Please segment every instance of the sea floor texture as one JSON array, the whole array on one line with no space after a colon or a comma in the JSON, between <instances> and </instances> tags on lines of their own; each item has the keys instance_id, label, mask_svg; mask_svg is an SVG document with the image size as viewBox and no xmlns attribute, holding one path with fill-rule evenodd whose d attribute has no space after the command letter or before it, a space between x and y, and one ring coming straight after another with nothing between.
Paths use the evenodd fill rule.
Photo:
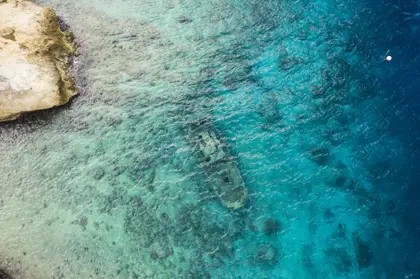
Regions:
<instances>
[{"instance_id":1,"label":"sea floor texture","mask_svg":"<svg viewBox=\"0 0 420 279\"><path fill-rule=\"evenodd\" d=\"M334 279L387 279L420 278L420 137L419 132L420 90L420 2L409 0L300 0L39 0L39 4L53 8L75 36L81 54L74 60L74 72L80 94L68 106L28 115L18 121L0 125L0 267L17 278L213 279ZM193 126L203 125L229 147L229 155L238 167L248 192L247 204L235 211L225 207L212 186L211 175L204 170L196 146ZM392 55L392 61L385 61L386 55Z\"/></svg>"}]
</instances>

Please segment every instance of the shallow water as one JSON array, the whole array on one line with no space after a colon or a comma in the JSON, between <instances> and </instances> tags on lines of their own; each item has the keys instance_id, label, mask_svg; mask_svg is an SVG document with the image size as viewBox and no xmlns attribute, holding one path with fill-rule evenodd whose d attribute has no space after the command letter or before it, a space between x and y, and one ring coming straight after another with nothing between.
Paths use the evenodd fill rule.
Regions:
<instances>
[{"instance_id":1,"label":"shallow water","mask_svg":"<svg viewBox=\"0 0 420 279\"><path fill-rule=\"evenodd\" d=\"M17 122L0 126L0 191L0 262L18 278L373 278L420 278L419 222L418 90L419 19L415 15L420 9L415 1L337 1L223 0L201 1L163 0L89 1L43 0L37 2L54 8L75 35L80 45L80 55L75 62L75 74L81 94L66 107L30 115ZM240 170L249 194L245 208L233 211L223 206L200 163L191 124L203 118L229 150ZM390 63L383 60L387 52L394 57Z\"/></svg>"}]
</instances>

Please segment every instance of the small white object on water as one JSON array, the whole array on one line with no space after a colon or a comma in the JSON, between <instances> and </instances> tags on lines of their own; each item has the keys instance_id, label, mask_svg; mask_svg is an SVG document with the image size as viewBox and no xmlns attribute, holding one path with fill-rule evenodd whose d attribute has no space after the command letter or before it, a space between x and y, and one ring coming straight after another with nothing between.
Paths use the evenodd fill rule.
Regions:
<instances>
[{"instance_id":1,"label":"small white object on water","mask_svg":"<svg viewBox=\"0 0 420 279\"><path fill-rule=\"evenodd\" d=\"M392 60L392 56L388 55L389 56L386 56L385 60L387 61L391 61Z\"/></svg>"}]
</instances>

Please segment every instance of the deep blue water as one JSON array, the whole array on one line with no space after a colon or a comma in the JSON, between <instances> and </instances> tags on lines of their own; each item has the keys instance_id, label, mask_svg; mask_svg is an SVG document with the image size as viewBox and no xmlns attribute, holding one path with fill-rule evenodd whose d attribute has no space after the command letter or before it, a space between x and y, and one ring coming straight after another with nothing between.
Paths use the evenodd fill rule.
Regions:
<instances>
[{"instance_id":1,"label":"deep blue water","mask_svg":"<svg viewBox=\"0 0 420 279\"><path fill-rule=\"evenodd\" d=\"M420 200L419 179L419 168L420 164L419 149L419 123L420 85L419 81L420 67L419 56L420 52L419 15L419 1L385 1L377 3L371 3L371 9L379 16L373 16L371 24L376 26L375 31L375 40L395 53L395 59L388 64L389 73L381 83L377 91L382 90L381 94L386 101L380 109L383 113L383 118L390 122L390 127L384 131L386 138L397 138L405 149L399 151L405 153L404 159L397 163L387 158L380 158L390 165L391 169L386 169L381 173L377 183L378 193L390 193L398 208L397 213L402 233L405 237L401 237L401 257L410 261L419 262L419 241L420 225L419 204ZM361 51L372 56L375 49L374 42L368 41L370 36L366 36L367 38ZM407 264L407 269L414 278L419 278L419 266Z\"/></svg>"},{"instance_id":2,"label":"deep blue water","mask_svg":"<svg viewBox=\"0 0 420 279\"><path fill-rule=\"evenodd\" d=\"M278 76L279 51L278 46L283 43L299 49L299 40L295 37L286 43L281 35L266 46L266 52L252 64L252 81L232 88L225 85L221 95L229 100L231 94L232 101L226 101L223 106L216 105L216 115L233 115L228 121L222 116L218 126L232 139L238 154L249 154L240 159L253 191L263 195L255 198L249 214L261 215L282 220L282 226L300 226L290 222L296 215L285 221L283 208L293 203L296 210L304 210L300 203L310 203L316 190L310 187L325 187L315 197L322 199L321 195L329 195L328 187L342 190L349 196L354 195L359 201L355 203L343 223L348 228L352 227L352 217L358 219L358 205L367 209L369 221L353 232L353 242L360 236L365 249L357 258L359 272L345 278L420 278L420 192L419 187L420 158L419 154L420 64L420 5L418 1L354 1L354 16L333 32L330 38L340 37L340 32L346 32L344 45L326 50L324 54L329 56L331 74L324 75L331 83L326 82L320 87L333 87L326 94L348 94L352 85L358 89L356 95L329 100L326 95L308 98L308 80L300 75L304 70L288 71L286 76ZM342 182L340 177L321 186L316 168L305 162L308 150L319 145L326 147L336 156L323 166L327 176L334 175L334 169L347 169L347 182ZM326 99L320 118L305 115L319 99ZM315 278L324 272L309 264L307 276ZM295 115L302 114L308 121L297 129ZM320 203L334 207L336 201L333 194ZM291 101L282 104L281 98L292 93ZM341 17L340 10L335 14L331 11L330 17ZM314 242L323 242L314 231ZM304 81L300 89L296 84L300 77ZM282 278L275 272L266 278ZM282 187L295 190L294 196L286 191ZM392 55L392 62L385 61L385 55ZM335 273L337 278L343 275L338 267ZM325 254L334 262L333 258L341 256ZM361 189L353 185L363 185L367 191ZM251 154L259 154L257 161ZM292 279L294 275L282 275ZM347 9L353 5L346 2ZM296 68L305 67L297 63ZM256 111L261 117L254 116ZM337 243L332 247L341 247ZM265 136L254 136L261 133Z\"/></svg>"},{"instance_id":3,"label":"deep blue water","mask_svg":"<svg viewBox=\"0 0 420 279\"><path fill-rule=\"evenodd\" d=\"M395 162L390 161L390 165L396 170L390 170L390 173L381 175L383 182L378 184L378 193L385 191L391 193L398 207L398 219L400 223L402 234L407 236L401 239L402 252L400 256L408 261L414 258L414 262L419 262L419 250L420 244L419 240L420 226L419 203L420 202L419 177L420 158L419 153L419 120L420 90L419 75L420 63L419 59L420 41L418 26L420 22L418 17L419 5L418 1L394 1L390 3L373 3L372 8L379 13L390 14L389 19L378 30L378 34L382 36L381 43L396 50L396 60L391 62L389 66L392 73L387 78L386 85L379 87L385 92L384 96L387 100L381 109L391 125L386 134L397 139L402 142L406 155L404 160L394 166ZM418 265L407 264L406 268L414 278L418 278L420 274ZM366 48L372 47L371 44L366 44Z\"/></svg>"}]
</instances>

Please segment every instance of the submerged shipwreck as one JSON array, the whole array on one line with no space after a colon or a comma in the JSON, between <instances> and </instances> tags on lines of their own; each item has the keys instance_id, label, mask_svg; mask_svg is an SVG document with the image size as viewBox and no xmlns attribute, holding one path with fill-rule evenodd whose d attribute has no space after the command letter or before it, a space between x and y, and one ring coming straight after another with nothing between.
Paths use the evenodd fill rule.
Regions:
<instances>
[{"instance_id":1,"label":"submerged shipwreck","mask_svg":"<svg viewBox=\"0 0 420 279\"><path fill-rule=\"evenodd\" d=\"M199 125L195 124L192 131L195 145L201 163L201 167L208 177L209 179L209 183L220 199L223 205L230 209L238 209L243 207L248 195L247 189L235 160L230 154L226 146L219 138L214 129L200 122Z\"/></svg>"}]
</instances>

